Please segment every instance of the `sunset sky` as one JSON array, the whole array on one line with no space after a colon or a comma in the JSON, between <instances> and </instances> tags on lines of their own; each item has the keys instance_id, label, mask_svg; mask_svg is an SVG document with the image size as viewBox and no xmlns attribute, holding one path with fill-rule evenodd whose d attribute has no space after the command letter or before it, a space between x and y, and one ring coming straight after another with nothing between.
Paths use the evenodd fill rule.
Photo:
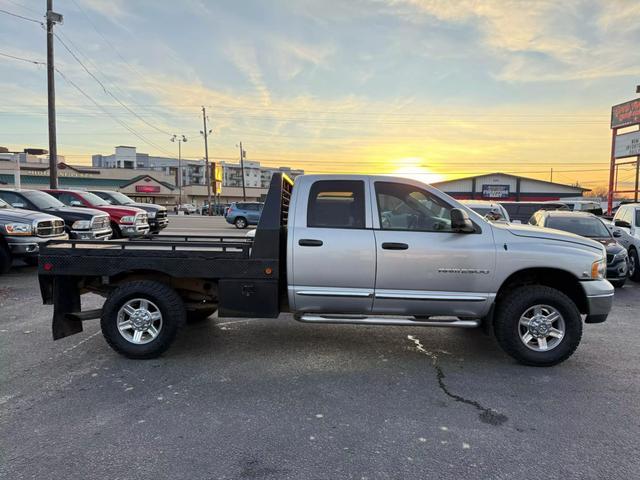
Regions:
<instances>
[{"instance_id":1,"label":"sunset sky","mask_svg":"<svg viewBox=\"0 0 640 480\"><path fill-rule=\"evenodd\" d=\"M610 106L633 98L640 76L640 1L562 1L294 0L270 1L148 0L54 0L55 10L64 15L64 25L57 26L56 61L63 76L57 75L59 152L70 163L88 164L92 153L112 154L114 145L133 145L150 154L177 156L177 146L169 141L171 133L187 135L183 155L194 159L203 157L201 105L206 106L213 131L209 144L211 158L231 160L238 158L236 143L242 141L250 161L303 168L308 172L401 173L431 180L500 171L547 179L553 166L555 181L598 187L606 182L610 147ZM0 144L13 148L47 147L46 67L0 56ZM45 33L39 24L0 12L0 53L41 62L45 60ZM46 0L0 0L0 10L41 21ZM59 41L63 41L96 78L89 75ZM619 173L622 185L634 176L630 169Z\"/></svg>"}]
</instances>

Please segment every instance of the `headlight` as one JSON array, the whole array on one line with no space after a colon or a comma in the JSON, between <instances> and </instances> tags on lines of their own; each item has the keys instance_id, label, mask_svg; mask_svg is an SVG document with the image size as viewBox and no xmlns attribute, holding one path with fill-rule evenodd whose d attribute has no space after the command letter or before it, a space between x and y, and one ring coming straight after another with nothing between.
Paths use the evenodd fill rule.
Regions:
<instances>
[{"instance_id":1,"label":"headlight","mask_svg":"<svg viewBox=\"0 0 640 480\"><path fill-rule=\"evenodd\" d=\"M628 257L627 251L626 250L622 250L622 251L618 253L615 255L613 260L615 261L619 261Z\"/></svg>"},{"instance_id":2,"label":"headlight","mask_svg":"<svg viewBox=\"0 0 640 480\"><path fill-rule=\"evenodd\" d=\"M604 257L592 263L591 270L591 279L604 279L606 275L606 267L607 269L606 257Z\"/></svg>"},{"instance_id":3,"label":"headlight","mask_svg":"<svg viewBox=\"0 0 640 480\"><path fill-rule=\"evenodd\" d=\"M156 216L156 212L152 211L148 211L150 212L147 212L148 218L155 218Z\"/></svg>"},{"instance_id":4,"label":"headlight","mask_svg":"<svg viewBox=\"0 0 640 480\"><path fill-rule=\"evenodd\" d=\"M72 229L75 230L86 230L91 228L91 221L89 220L77 220L79 221L75 221L72 225Z\"/></svg>"},{"instance_id":5,"label":"headlight","mask_svg":"<svg viewBox=\"0 0 640 480\"><path fill-rule=\"evenodd\" d=\"M135 216L131 215L127 216L122 216L119 222L122 223L126 223L131 224L135 222Z\"/></svg>"},{"instance_id":6,"label":"headlight","mask_svg":"<svg viewBox=\"0 0 640 480\"><path fill-rule=\"evenodd\" d=\"M30 224L20 223L10 223L5 225L5 230L8 235L23 236L27 236L31 235L32 231L32 227Z\"/></svg>"}]
</instances>

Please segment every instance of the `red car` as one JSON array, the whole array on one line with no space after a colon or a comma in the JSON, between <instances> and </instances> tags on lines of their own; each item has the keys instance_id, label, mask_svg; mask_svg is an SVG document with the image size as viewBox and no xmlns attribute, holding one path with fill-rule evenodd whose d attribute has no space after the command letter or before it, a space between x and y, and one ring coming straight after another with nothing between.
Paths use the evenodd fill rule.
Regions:
<instances>
[{"instance_id":1,"label":"red car","mask_svg":"<svg viewBox=\"0 0 640 480\"><path fill-rule=\"evenodd\" d=\"M144 210L136 207L120 206L115 206L110 204L96 195L89 192L77 190L43 190L69 206L76 207L87 207L99 210L109 214L111 221L111 225L113 232L113 238L132 237L139 237L148 234L150 228L148 223L147 214Z\"/></svg>"}]
</instances>

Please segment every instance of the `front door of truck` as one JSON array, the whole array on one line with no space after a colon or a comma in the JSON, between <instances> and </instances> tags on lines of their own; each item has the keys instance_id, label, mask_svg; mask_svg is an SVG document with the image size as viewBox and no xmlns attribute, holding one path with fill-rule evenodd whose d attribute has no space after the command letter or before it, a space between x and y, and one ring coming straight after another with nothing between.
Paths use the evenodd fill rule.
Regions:
<instances>
[{"instance_id":1,"label":"front door of truck","mask_svg":"<svg viewBox=\"0 0 640 480\"><path fill-rule=\"evenodd\" d=\"M318 180L296 193L296 209L293 225L293 233L289 245L291 252L289 268L289 298L298 312L369 313L372 308L376 265L374 233L371 227L371 206L367 204L368 184L362 179L342 180Z\"/></svg>"},{"instance_id":2,"label":"front door of truck","mask_svg":"<svg viewBox=\"0 0 640 480\"><path fill-rule=\"evenodd\" d=\"M374 207L373 221L377 253L377 269L373 312L377 314L416 315L454 315L464 317L473 317L485 314L491 302L496 254L491 228L487 224L477 226L477 233L458 233L451 230L450 212L453 206L425 186L408 180L400 182L371 180L372 203Z\"/></svg>"}]
</instances>

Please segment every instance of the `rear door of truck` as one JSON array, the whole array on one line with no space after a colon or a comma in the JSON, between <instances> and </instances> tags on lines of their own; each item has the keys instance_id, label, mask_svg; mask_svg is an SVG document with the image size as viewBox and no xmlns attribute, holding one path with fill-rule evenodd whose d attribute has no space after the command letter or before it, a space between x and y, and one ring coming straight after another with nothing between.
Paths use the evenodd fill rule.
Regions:
<instances>
[{"instance_id":1,"label":"rear door of truck","mask_svg":"<svg viewBox=\"0 0 640 480\"><path fill-rule=\"evenodd\" d=\"M297 179L294 190L294 212L289 224L288 259L289 301L293 309L299 312L369 313L372 309L375 278L376 255L375 242L371 221L371 207L367 201L369 197L369 183L362 176L319 177L310 176Z\"/></svg>"}]
</instances>

